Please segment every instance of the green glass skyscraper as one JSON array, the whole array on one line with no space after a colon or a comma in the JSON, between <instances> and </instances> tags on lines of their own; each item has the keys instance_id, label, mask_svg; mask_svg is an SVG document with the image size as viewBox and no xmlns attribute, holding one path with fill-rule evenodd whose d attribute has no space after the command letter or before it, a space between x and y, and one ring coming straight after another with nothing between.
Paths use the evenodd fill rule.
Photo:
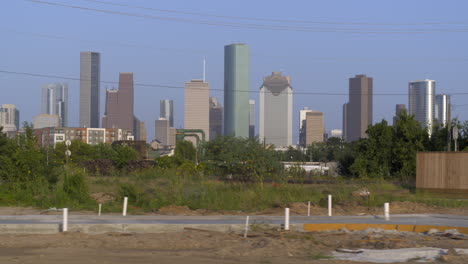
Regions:
<instances>
[{"instance_id":1,"label":"green glass skyscraper","mask_svg":"<svg viewBox=\"0 0 468 264\"><path fill-rule=\"evenodd\" d=\"M245 138L249 137L249 58L250 54L249 47L245 44L230 44L225 47L224 85L224 135L232 135Z\"/></svg>"}]
</instances>

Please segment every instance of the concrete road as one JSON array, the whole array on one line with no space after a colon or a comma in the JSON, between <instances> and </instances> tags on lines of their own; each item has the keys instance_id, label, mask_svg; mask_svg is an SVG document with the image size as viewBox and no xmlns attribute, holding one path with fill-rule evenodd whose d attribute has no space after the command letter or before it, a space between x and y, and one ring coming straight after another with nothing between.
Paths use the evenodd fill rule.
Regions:
<instances>
[{"instance_id":1,"label":"concrete road","mask_svg":"<svg viewBox=\"0 0 468 264\"><path fill-rule=\"evenodd\" d=\"M183 230L184 227L201 228L219 231L238 231L244 229L246 216L190 216L130 215L126 216L110 215L75 215L71 211L68 217L69 230L92 233L113 232L159 232ZM381 216L335 216L331 217L323 216L291 216L290 223L292 229L302 231L304 224L338 224L342 223L353 224L383 224L406 225L452 226L468 228L468 216L442 215L433 214L427 215L419 214L411 215L392 215L388 222ZM61 231L62 215L1 215L0 220L0 232L7 233L55 233ZM250 225L268 225L272 227L280 227L284 222L284 216L250 216Z\"/></svg>"}]
</instances>

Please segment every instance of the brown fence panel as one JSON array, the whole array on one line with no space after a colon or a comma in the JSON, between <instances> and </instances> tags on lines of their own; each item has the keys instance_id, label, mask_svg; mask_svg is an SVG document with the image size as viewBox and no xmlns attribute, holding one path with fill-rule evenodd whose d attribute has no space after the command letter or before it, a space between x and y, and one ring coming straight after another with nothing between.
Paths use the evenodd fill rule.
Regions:
<instances>
[{"instance_id":1,"label":"brown fence panel","mask_svg":"<svg viewBox=\"0 0 468 264\"><path fill-rule=\"evenodd\" d=\"M464 193L468 193L468 152L421 152L417 154L417 158L416 185L417 189L422 189L438 191L445 191L450 192L452 191Z\"/></svg>"}]
</instances>

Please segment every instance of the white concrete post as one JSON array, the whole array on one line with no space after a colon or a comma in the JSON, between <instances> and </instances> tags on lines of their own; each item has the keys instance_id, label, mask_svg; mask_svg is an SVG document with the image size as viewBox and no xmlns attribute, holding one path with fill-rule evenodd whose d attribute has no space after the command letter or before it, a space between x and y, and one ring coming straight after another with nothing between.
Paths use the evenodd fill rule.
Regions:
<instances>
[{"instance_id":1,"label":"white concrete post","mask_svg":"<svg viewBox=\"0 0 468 264\"><path fill-rule=\"evenodd\" d=\"M68 231L68 208L63 208L63 219L62 232L64 232Z\"/></svg>"},{"instance_id":2,"label":"white concrete post","mask_svg":"<svg viewBox=\"0 0 468 264\"><path fill-rule=\"evenodd\" d=\"M126 216L127 212L128 197L124 197L123 208L123 214L121 215Z\"/></svg>"},{"instance_id":3,"label":"white concrete post","mask_svg":"<svg viewBox=\"0 0 468 264\"><path fill-rule=\"evenodd\" d=\"M309 202L308 200L308 207L307 216L310 216L311 204L310 200Z\"/></svg>"},{"instance_id":4,"label":"white concrete post","mask_svg":"<svg viewBox=\"0 0 468 264\"><path fill-rule=\"evenodd\" d=\"M389 203L384 203L384 210L385 220L388 220L386 221L390 220L390 212Z\"/></svg>"},{"instance_id":5,"label":"white concrete post","mask_svg":"<svg viewBox=\"0 0 468 264\"><path fill-rule=\"evenodd\" d=\"M101 216L102 204L99 204L98 212L98 216Z\"/></svg>"},{"instance_id":6,"label":"white concrete post","mask_svg":"<svg viewBox=\"0 0 468 264\"><path fill-rule=\"evenodd\" d=\"M285 208L285 219L284 226L284 230L287 230L285 231L289 230L289 219L290 221L289 212L289 208Z\"/></svg>"},{"instance_id":7,"label":"white concrete post","mask_svg":"<svg viewBox=\"0 0 468 264\"><path fill-rule=\"evenodd\" d=\"M246 219L245 225L244 238L246 238L248 233L249 218L249 216L247 216Z\"/></svg>"},{"instance_id":8,"label":"white concrete post","mask_svg":"<svg viewBox=\"0 0 468 264\"><path fill-rule=\"evenodd\" d=\"M328 216L332 216L332 195L328 195Z\"/></svg>"}]
</instances>

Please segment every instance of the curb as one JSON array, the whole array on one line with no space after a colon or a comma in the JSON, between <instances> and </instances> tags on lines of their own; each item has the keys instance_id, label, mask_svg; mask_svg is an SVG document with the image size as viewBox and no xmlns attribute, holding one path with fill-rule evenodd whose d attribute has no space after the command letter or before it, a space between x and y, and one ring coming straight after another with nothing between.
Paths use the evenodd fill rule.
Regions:
<instances>
[{"instance_id":1,"label":"curb","mask_svg":"<svg viewBox=\"0 0 468 264\"><path fill-rule=\"evenodd\" d=\"M335 224L304 224L304 231L309 232L335 231L345 228L351 231L360 231L364 230L368 228L379 228L385 230L396 230L400 232L406 231L407 232L411 232L420 233L427 232L432 229L437 229L443 231L451 229L455 229L459 232L463 234L468 234L468 227L448 226L419 225L383 224L364 224L342 223L337 223Z\"/></svg>"}]
</instances>

